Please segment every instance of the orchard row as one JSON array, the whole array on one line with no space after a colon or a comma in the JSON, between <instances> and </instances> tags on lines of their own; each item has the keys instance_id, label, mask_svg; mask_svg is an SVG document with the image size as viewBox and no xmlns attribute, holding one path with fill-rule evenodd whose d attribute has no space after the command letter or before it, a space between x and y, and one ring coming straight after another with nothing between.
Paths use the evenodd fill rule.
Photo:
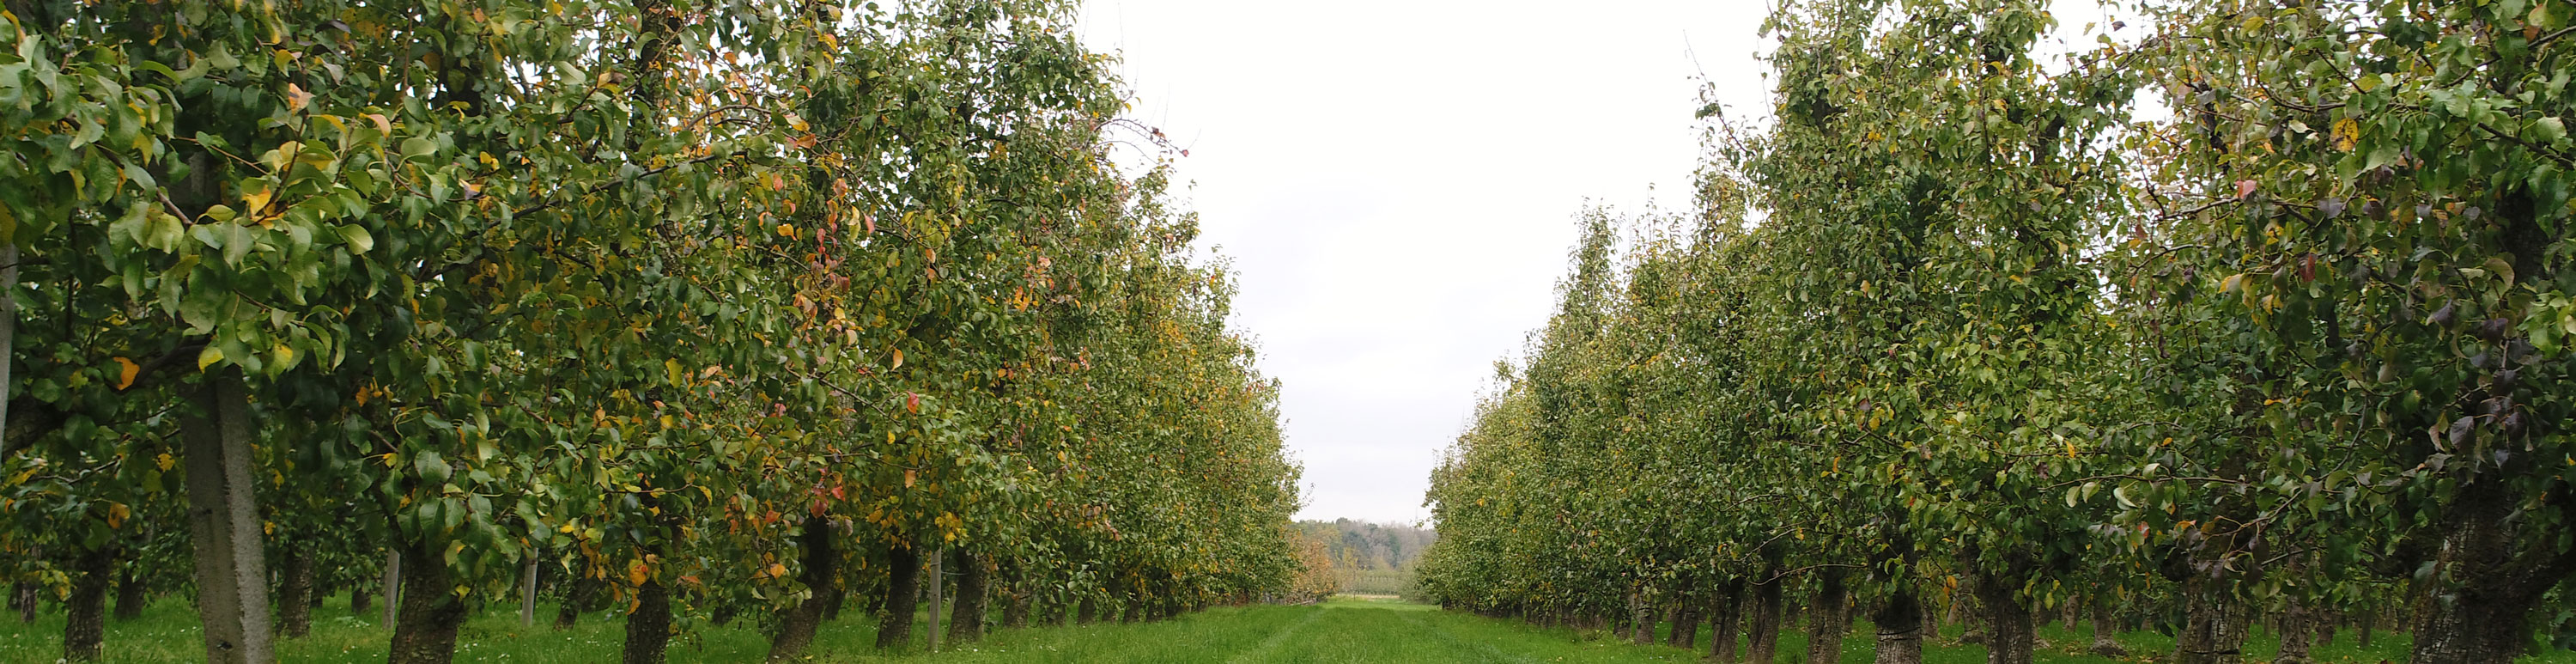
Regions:
<instances>
[{"instance_id":1,"label":"orchard row","mask_svg":"<svg viewBox=\"0 0 2576 664\"><path fill-rule=\"evenodd\" d=\"M1784 603L1805 603L1817 627L1810 662L1836 662L1848 606L1876 625L1878 662L1920 662L1926 607L1972 607L1996 664L2031 662L2034 617L2059 611L2172 628L2180 664L2234 661L2256 621L2281 623L2282 660L2302 659L2317 624L2402 624L2419 663L2506 662L2563 627L2565 582L2576 567L2576 459L2568 339L2576 334L2570 195L2574 6L2562 0L2294 2L2199 0L2149 4L2134 24L2060 25L2040 0L1825 1L1790 4L1767 22L1772 107L1764 124L1730 122L1712 105L1697 210L1621 222L1590 214L1555 316L1500 378L1432 481L1440 538L1423 566L1425 592L1452 606L1552 621L1651 623L1660 614L1717 623L1716 655L1732 661L1742 632L1757 662L1770 662ZM2089 43L2065 47L2049 35L2081 33Z\"/></svg>"},{"instance_id":2,"label":"orchard row","mask_svg":"<svg viewBox=\"0 0 2576 664\"><path fill-rule=\"evenodd\" d=\"M798 655L819 625L854 599L878 610L880 646L906 649L927 567L955 576L958 639L979 634L986 616L1150 615L1283 593L1299 566L1290 525L1298 468L1281 454L1274 382L1256 374L1250 344L1225 326L1232 283L1191 251L1197 222L1165 196L1169 149L1155 130L1122 120L1118 84L1071 35L1073 3L1037 0L903 2L486 0L102 3L9 0L0 34L0 272L6 439L0 447L0 565L23 601L66 609L65 657L96 658L108 589L188 593L201 611L209 662L268 662L272 633L302 634L313 593L344 588L388 602L393 663L449 662L462 620L479 605L560 595L568 622L590 607L625 613L626 662L657 663L674 635L710 621L753 620L774 636L773 658Z\"/></svg>"}]
</instances>

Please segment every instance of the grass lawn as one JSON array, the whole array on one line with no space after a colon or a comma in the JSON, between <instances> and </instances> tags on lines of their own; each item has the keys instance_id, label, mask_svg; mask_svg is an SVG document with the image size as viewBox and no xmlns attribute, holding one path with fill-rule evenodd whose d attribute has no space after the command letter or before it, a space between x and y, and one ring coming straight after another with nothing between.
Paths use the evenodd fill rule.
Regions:
<instances>
[{"instance_id":1,"label":"grass lawn","mask_svg":"<svg viewBox=\"0 0 2576 664\"><path fill-rule=\"evenodd\" d=\"M1400 601L1343 597L1319 605L1220 607L1167 622L998 630L980 643L934 655L880 656L874 652L872 624L855 611L826 626L817 637L810 662L857 662L930 659L959 662L1685 662L1700 660L1706 652L1628 644L1596 632L1537 628L1515 621L1484 618ZM471 620L461 631L457 661L523 664L599 664L618 660L623 626L612 614L591 614L574 630L556 631L543 619L535 629L520 629L513 607L498 607ZM109 622L105 662L158 664L202 661L202 652L190 606L178 599L164 599L134 622ZM383 662L387 635L370 617L350 617L342 599L318 610L313 636L280 642L280 661L327 663ZM671 662L758 662L766 652L767 640L749 620L726 627L704 627L677 639L670 651ZM0 664L57 662L62 615L50 612L31 625L0 618ZM2367 664L2405 660L2405 635L2382 633L2370 649L2361 649L2348 631L2316 653L2319 663ZM2044 627L2039 661L2072 664L2106 664L2117 661L2078 652L2088 641L2075 631ZM1984 661L1983 647L1950 645L1946 640L1927 646L1926 664L1976 664ZM2124 661L2147 662L2171 650L2172 639L2150 632L2124 635L2120 640L2136 654ZM1870 663L1873 632L1863 623L1844 642L1843 664ZM1804 633L1783 631L1780 647L1784 662L1802 659ZM2275 639L2264 633L2249 643L2249 661L2269 661ZM2576 653L2555 652L2523 661L2576 664Z\"/></svg>"}]
</instances>

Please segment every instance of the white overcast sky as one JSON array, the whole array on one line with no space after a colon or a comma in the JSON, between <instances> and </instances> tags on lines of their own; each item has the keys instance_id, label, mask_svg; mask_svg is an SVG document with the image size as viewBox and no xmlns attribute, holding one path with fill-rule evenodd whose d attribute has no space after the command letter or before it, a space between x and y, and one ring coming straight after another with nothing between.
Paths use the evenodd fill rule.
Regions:
<instances>
[{"instance_id":1,"label":"white overcast sky","mask_svg":"<svg viewBox=\"0 0 2576 664\"><path fill-rule=\"evenodd\" d=\"M1761 0L1534 2L1403 0L1228 1L1224 0L1085 0L1081 30L1090 49L1122 56L1119 72L1138 98L1130 117L1161 128L1192 155L1177 162L1185 197L1202 218L1201 246L1232 258L1242 283L1236 324L1260 340L1262 370L1283 380L1287 445L1305 467L1305 519L1348 518L1410 523L1431 516L1422 503L1429 472L1463 427L1498 358L1517 357L1527 332L1545 323L1574 233L1574 217L1588 202L1641 211L1650 200L1676 210L1687 205L1699 148L1693 122L1700 74L1717 84L1731 115L1759 113L1768 97L1755 34L1767 9Z\"/></svg>"}]
</instances>

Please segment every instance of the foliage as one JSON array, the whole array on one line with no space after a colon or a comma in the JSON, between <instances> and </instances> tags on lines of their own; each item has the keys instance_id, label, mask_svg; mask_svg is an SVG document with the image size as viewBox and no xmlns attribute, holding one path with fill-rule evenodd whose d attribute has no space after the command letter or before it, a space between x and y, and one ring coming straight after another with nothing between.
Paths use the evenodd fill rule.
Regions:
<instances>
[{"instance_id":1,"label":"foliage","mask_svg":"<svg viewBox=\"0 0 2576 664\"><path fill-rule=\"evenodd\" d=\"M14 386L0 459L0 548L55 557L107 547L142 514L177 511L174 437L198 383L242 377L257 427L259 501L276 550L316 551L334 580L370 579L380 550L397 552L424 587L456 589L397 631L453 629L456 605L501 598L531 558L556 578L602 580L627 609L674 594L683 620L873 588L889 549L964 549L1007 570L1006 592L1055 587L1054 603L1094 596L1196 604L1283 588L1295 567L1285 531L1298 469L1281 456L1274 383L1252 370L1252 346L1225 325L1231 290L1224 267L1190 253L1196 221L1167 201L1168 160L1146 140L1151 169L1131 178L1110 152L1151 131L1119 119L1118 83L1071 36L1071 3L1017 0L898 3L724 2L98 3L12 0L0 43L0 235L20 252ZM809 575L793 535L820 526L842 536L840 574ZM13 570L76 584L40 558L11 555Z\"/></svg>"},{"instance_id":2,"label":"foliage","mask_svg":"<svg viewBox=\"0 0 2576 664\"><path fill-rule=\"evenodd\" d=\"M2035 44L2055 23L2042 1L1845 1L1786 4L1767 24L1774 92L1766 126L1740 125L1707 107L1709 158L1691 214L1587 212L1556 313L1519 362L1508 363L1431 483L1442 540L1426 558L1424 586L1446 603L1538 617L1623 614L1639 600L1733 612L1727 588L1803 584L1837 604L1847 575L1897 634L1912 632L1913 606L1974 598L1999 636L1994 662L2026 662L2032 614L2069 603L2180 616L2182 662L2232 657L2256 615L2280 612L2302 621L2409 610L2415 661L2499 661L2525 649L2544 597L2576 568L2568 527L2564 393L2569 247L2564 40L2574 6L2559 1L2309 3L2193 1L2147 4L2152 26L2085 26L2102 47L2046 59Z\"/></svg>"}]
</instances>

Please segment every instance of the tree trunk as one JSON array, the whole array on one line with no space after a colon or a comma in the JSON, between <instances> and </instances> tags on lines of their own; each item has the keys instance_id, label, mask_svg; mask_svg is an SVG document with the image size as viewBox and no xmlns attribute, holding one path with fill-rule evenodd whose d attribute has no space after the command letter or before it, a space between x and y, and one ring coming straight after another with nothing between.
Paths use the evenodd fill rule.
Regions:
<instances>
[{"instance_id":1,"label":"tree trunk","mask_svg":"<svg viewBox=\"0 0 2576 664\"><path fill-rule=\"evenodd\" d=\"M1088 625L1097 622L1099 616L1098 597L1091 594L1085 594L1080 601L1078 613L1078 624Z\"/></svg>"},{"instance_id":2,"label":"tree trunk","mask_svg":"<svg viewBox=\"0 0 2576 664\"><path fill-rule=\"evenodd\" d=\"M779 629L773 640L769 655L771 661L787 660L802 654L810 644L825 610L825 604L835 599L828 591L835 574L833 566L838 557L831 546L834 539L830 521L820 516L809 516L804 522L799 536L802 552L800 580L806 587L809 594L807 599L781 611Z\"/></svg>"},{"instance_id":3,"label":"tree trunk","mask_svg":"<svg viewBox=\"0 0 2576 664\"><path fill-rule=\"evenodd\" d=\"M930 622L926 635L928 643L928 650L934 654L938 651L941 639L941 612L944 606L944 589L946 585L944 563L946 555L944 550L934 548L929 554L925 573L929 606L927 616Z\"/></svg>"},{"instance_id":4,"label":"tree trunk","mask_svg":"<svg viewBox=\"0 0 2576 664\"><path fill-rule=\"evenodd\" d=\"M34 623L37 617L39 600L39 592L37 584L22 580L14 585L10 597L10 607L19 613L22 623Z\"/></svg>"},{"instance_id":5,"label":"tree trunk","mask_svg":"<svg viewBox=\"0 0 2576 664\"><path fill-rule=\"evenodd\" d=\"M1729 579L1720 585L1716 596L1711 604L1712 636L1711 656L1721 663L1732 664L1740 658L1739 645L1739 615L1742 609L1744 583L1742 579Z\"/></svg>"},{"instance_id":6,"label":"tree trunk","mask_svg":"<svg viewBox=\"0 0 2576 664\"><path fill-rule=\"evenodd\" d=\"M637 587L636 606L630 614L626 625L623 658L624 664L662 664L665 660L668 645L672 632L671 590L658 579L652 579Z\"/></svg>"},{"instance_id":7,"label":"tree trunk","mask_svg":"<svg viewBox=\"0 0 2576 664\"><path fill-rule=\"evenodd\" d=\"M8 420L8 402L15 392L12 368L14 361L14 330L17 313L15 295L19 290L18 265L20 252L15 241L0 242L0 431L5 431ZM8 450L6 443L0 443L0 458L6 458Z\"/></svg>"},{"instance_id":8,"label":"tree trunk","mask_svg":"<svg viewBox=\"0 0 2576 664\"><path fill-rule=\"evenodd\" d=\"M1667 623L1671 626L1666 639L1667 645L1687 650L1694 649L1696 644L1697 619L1687 599L1673 601L1667 608Z\"/></svg>"},{"instance_id":9,"label":"tree trunk","mask_svg":"<svg viewBox=\"0 0 2576 664\"><path fill-rule=\"evenodd\" d=\"M2430 576L2419 581L2424 595L2412 623L2413 641L2412 664L2483 664L2508 662L2528 649L2532 639L2529 615L2547 592L2576 568L2576 552L2558 553L2551 544L2553 531L2532 532L2543 521L2520 515L2524 507L2495 479L2472 479L2459 489L2440 533L2440 547Z\"/></svg>"},{"instance_id":10,"label":"tree trunk","mask_svg":"<svg viewBox=\"0 0 2576 664\"><path fill-rule=\"evenodd\" d=\"M894 542L889 549L888 580L876 643L880 650L908 648L919 596L921 577L921 561L919 555L904 542Z\"/></svg>"},{"instance_id":11,"label":"tree trunk","mask_svg":"<svg viewBox=\"0 0 2576 664\"><path fill-rule=\"evenodd\" d=\"M2106 602L2097 595L2091 601L2091 627L2092 631L2090 651L2097 655L2113 658L2125 658L2129 653L2114 638L2117 630Z\"/></svg>"},{"instance_id":12,"label":"tree trunk","mask_svg":"<svg viewBox=\"0 0 2576 664\"><path fill-rule=\"evenodd\" d=\"M107 594L116 565L115 551L108 547L83 551L73 563L72 593L66 600L66 621L64 631L64 659L75 662L92 661L100 656L103 642Z\"/></svg>"},{"instance_id":13,"label":"tree trunk","mask_svg":"<svg viewBox=\"0 0 2576 664\"><path fill-rule=\"evenodd\" d=\"M961 548L956 555L960 573L955 601L951 614L948 634L950 642L961 644L977 641L985 634L984 621L991 576L985 560Z\"/></svg>"},{"instance_id":14,"label":"tree trunk","mask_svg":"<svg viewBox=\"0 0 2576 664\"><path fill-rule=\"evenodd\" d=\"M140 562L136 561L119 566L114 613L115 619L121 623L141 618L149 599L146 587L137 576L134 569Z\"/></svg>"},{"instance_id":15,"label":"tree trunk","mask_svg":"<svg viewBox=\"0 0 2576 664\"><path fill-rule=\"evenodd\" d=\"M1845 583L1845 569L1838 567L1826 567L1819 571L1820 588L1808 614L1809 628L1808 651L1807 657L1809 664L1838 664L1844 636L1847 630L1844 615L1848 598Z\"/></svg>"},{"instance_id":16,"label":"tree trunk","mask_svg":"<svg viewBox=\"0 0 2576 664\"><path fill-rule=\"evenodd\" d=\"M1782 595L1783 589L1779 579L1773 578L1769 582L1754 584L1753 615L1750 622L1750 641L1748 651L1752 664L1774 664L1776 660L1776 647L1783 609Z\"/></svg>"},{"instance_id":17,"label":"tree trunk","mask_svg":"<svg viewBox=\"0 0 2576 664\"><path fill-rule=\"evenodd\" d=\"M2311 613L2302 602L2292 599L2280 617L2278 646L2274 662L2278 664L2308 664L2316 634Z\"/></svg>"},{"instance_id":18,"label":"tree trunk","mask_svg":"<svg viewBox=\"0 0 2576 664\"><path fill-rule=\"evenodd\" d=\"M1640 645L1653 644L1655 616L1652 611L1653 603L1646 601L1642 590L1632 588L1627 595L1628 610L1624 617L1628 622L1630 641Z\"/></svg>"},{"instance_id":19,"label":"tree trunk","mask_svg":"<svg viewBox=\"0 0 2576 664\"><path fill-rule=\"evenodd\" d=\"M1924 615L1920 598L1911 584L1897 587L1871 619L1876 627L1877 641L1874 659L1875 664L1922 664Z\"/></svg>"},{"instance_id":20,"label":"tree trunk","mask_svg":"<svg viewBox=\"0 0 2576 664\"><path fill-rule=\"evenodd\" d=\"M182 417L188 501L202 638L210 664L266 664L272 660L270 608L259 511L255 504L251 441L255 428L250 420L247 391L237 370L223 369L207 375L189 396L197 411Z\"/></svg>"},{"instance_id":21,"label":"tree trunk","mask_svg":"<svg viewBox=\"0 0 2576 664\"><path fill-rule=\"evenodd\" d=\"M310 553L290 541L281 560L281 585L278 600L279 628L284 637L299 638L309 636L311 629L311 601L316 595L313 585L314 571Z\"/></svg>"},{"instance_id":22,"label":"tree trunk","mask_svg":"<svg viewBox=\"0 0 2576 664\"><path fill-rule=\"evenodd\" d=\"M1006 578L1002 625L1008 628L1023 628L1028 625L1034 593L1029 587L1029 580L1025 568L1016 562L1010 562L999 566Z\"/></svg>"},{"instance_id":23,"label":"tree trunk","mask_svg":"<svg viewBox=\"0 0 2576 664\"><path fill-rule=\"evenodd\" d=\"M2021 584L2015 579L2002 579L1981 575L1974 584L1977 602L1985 614L1989 664L2031 664L2035 642L2035 629L2032 612L2016 594Z\"/></svg>"},{"instance_id":24,"label":"tree trunk","mask_svg":"<svg viewBox=\"0 0 2576 664\"><path fill-rule=\"evenodd\" d=\"M398 607L388 660L389 664L447 664L453 660L458 629L466 616L465 606L451 590L456 585L448 570L432 552L438 550L425 543L410 546L412 564L401 567L401 589L399 601L387 604Z\"/></svg>"},{"instance_id":25,"label":"tree trunk","mask_svg":"<svg viewBox=\"0 0 2576 664\"><path fill-rule=\"evenodd\" d=\"M2196 571L2183 580L2181 591L2185 604L2185 623L2176 638L2175 664L2233 664L2242 661L2242 646L2247 636L2247 613L2223 580L2211 577L2208 573Z\"/></svg>"},{"instance_id":26,"label":"tree trunk","mask_svg":"<svg viewBox=\"0 0 2576 664\"><path fill-rule=\"evenodd\" d=\"M595 571L586 557L580 560L581 568L574 571L575 575L558 610L555 622L556 629L568 629L577 625L582 614L595 609L597 598L604 589L605 581L594 575Z\"/></svg>"},{"instance_id":27,"label":"tree trunk","mask_svg":"<svg viewBox=\"0 0 2576 664\"><path fill-rule=\"evenodd\" d=\"M350 609L353 616L366 616L372 602L372 594L364 583L351 585L350 592Z\"/></svg>"}]
</instances>

